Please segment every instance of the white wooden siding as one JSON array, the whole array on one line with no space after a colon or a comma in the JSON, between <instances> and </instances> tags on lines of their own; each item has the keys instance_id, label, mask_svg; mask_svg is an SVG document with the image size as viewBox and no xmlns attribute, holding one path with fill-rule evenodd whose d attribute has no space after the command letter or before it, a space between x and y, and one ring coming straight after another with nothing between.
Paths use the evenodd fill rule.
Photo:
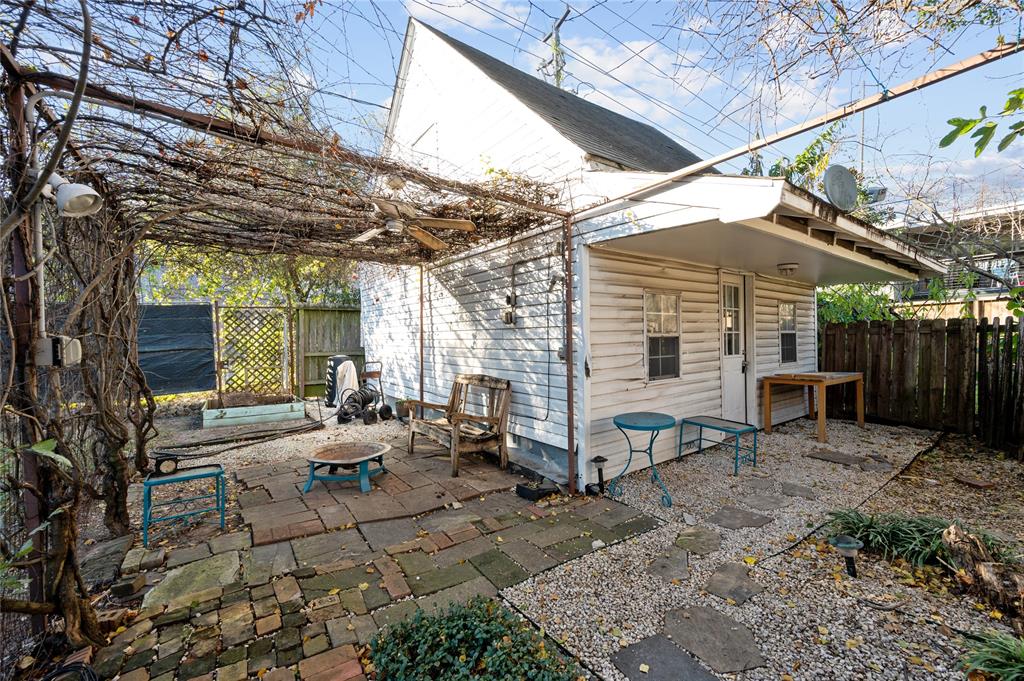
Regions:
<instances>
[{"instance_id":1,"label":"white wooden siding","mask_svg":"<svg viewBox=\"0 0 1024 681\"><path fill-rule=\"evenodd\" d=\"M571 177L577 183L585 165L583 152L428 29L413 22L400 70L387 141L386 154L443 176L469 180L486 179L488 169L507 170L550 183L559 183Z\"/></svg>"},{"instance_id":2,"label":"white wooden siding","mask_svg":"<svg viewBox=\"0 0 1024 681\"><path fill-rule=\"evenodd\" d=\"M481 373L511 379L513 388L509 429L515 435L565 449L566 432L566 369L558 354L564 343L564 289L561 281L562 259L552 253L560 233L553 232L482 250L444 265L427 267L424 283L424 400L446 403L454 376L459 373ZM368 264L361 266L363 342L367 358L384 360L384 389L389 398L419 396L419 297L418 268L395 268ZM511 274L515 262L516 325L504 325L501 315L512 287Z\"/></svg>"},{"instance_id":3,"label":"white wooden siding","mask_svg":"<svg viewBox=\"0 0 1024 681\"><path fill-rule=\"evenodd\" d=\"M757 399L756 424L763 427L762 378L766 375L782 372L808 372L817 370L817 326L815 288L809 285L781 278L759 277L755 278L755 321ZM796 386L775 386L772 390L772 417L773 425L808 414L804 389ZM796 304L797 353L798 358L796 363L781 364L778 307L780 302L792 302Z\"/></svg>"},{"instance_id":4,"label":"white wooden siding","mask_svg":"<svg viewBox=\"0 0 1024 681\"><path fill-rule=\"evenodd\" d=\"M617 475L626 462L625 440L612 421L614 415L628 411L661 411L677 417L702 414L717 415L721 414L721 388L719 335L718 274L715 269L654 258L644 258L595 248L590 251L589 356L591 364L588 447L586 462L599 454L610 460L605 466L608 475ZM643 293L645 289L677 291L681 294L681 322L682 326L680 378L652 381L647 380L644 351ZM661 433L656 443L655 461L663 461L675 455L678 434L674 430ZM631 470L648 466L646 457L633 458ZM586 469L588 482L595 480L596 474L589 462ZM639 432L633 439L637 442L646 436Z\"/></svg>"},{"instance_id":5,"label":"white wooden siding","mask_svg":"<svg viewBox=\"0 0 1024 681\"><path fill-rule=\"evenodd\" d=\"M625 439L611 421L616 414L629 411L660 411L674 416L721 415L721 343L718 274L715 268L616 252L601 248L589 249L588 359L591 372L588 388L588 419L587 450L582 456L587 483L596 480L596 471L589 462L596 455L607 457L606 476L617 475L626 463ZM784 370L805 371L816 370L814 287L783 280L754 276L756 378L779 371L778 300L797 303L798 363L785 365ZM647 289L679 291L682 298L681 378L648 382L644 356L643 291ZM806 405L799 392L780 389L773 393L773 423L779 423L806 414ZM662 432L655 445L655 462L674 458L678 442L678 431ZM648 466L645 456L634 456L630 469L635 470ZM760 390L758 386L757 411L749 419L760 426ZM646 435L637 432L633 438L638 444Z\"/></svg>"}]
</instances>

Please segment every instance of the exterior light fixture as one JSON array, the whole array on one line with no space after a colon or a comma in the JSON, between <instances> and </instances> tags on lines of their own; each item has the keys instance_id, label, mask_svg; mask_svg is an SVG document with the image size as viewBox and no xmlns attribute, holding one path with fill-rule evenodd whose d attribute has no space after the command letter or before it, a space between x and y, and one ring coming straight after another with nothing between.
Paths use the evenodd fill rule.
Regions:
<instances>
[{"instance_id":1,"label":"exterior light fixture","mask_svg":"<svg viewBox=\"0 0 1024 681\"><path fill-rule=\"evenodd\" d=\"M92 188L87 185L72 182L55 173L48 178L48 184L46 194L55 200L59 215L72 218L83 217L94 214L100 210L103 204L102 197Z\"/></svg>"},{"instance_id":2,"label":"exterior light fixture","mask_svg":"<svg viewBox=\"0 0 1024 681\"><path fill-rule=\"evenodd\" d=\"M846 565L847 572L851 577L856 578L857 574L855 559L860 549L863 548L863 542L860 540L848 535L839 535L829 538L829 543L835 547L840 555L844 557Z\"/></svg>"},{"instance_id":3,"label":"exterior light fixture","mask_svg":"<svg viewBox=\"0 0 1024 681\"><path fill-rule=\"evenodd\" d=\"M600 494L604 494L605 490L604 469L604 465L607 463L608 459L600 455L592 457L591 461L597 469L598 479L598 489Z\"/></svg>"},{"instance_id":4,"label":"exterior light fixture","mask_svg":"<svg viewBox=\"0 0 1024 681\"><path fill-rule=\"evenodd\" d=\"M777 266L777 270L780 276L790 277L795 274L799 267L799 263L779 263Z\"/></svg>"}]
</instances>

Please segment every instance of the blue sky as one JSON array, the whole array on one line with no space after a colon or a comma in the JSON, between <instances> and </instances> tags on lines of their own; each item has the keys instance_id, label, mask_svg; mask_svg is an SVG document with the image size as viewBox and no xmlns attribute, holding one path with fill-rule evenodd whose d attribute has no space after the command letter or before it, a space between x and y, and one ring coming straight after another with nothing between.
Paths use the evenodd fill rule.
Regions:
<instances>
[{"instance_id":1,"label":"blue sky","mask_svg":"<svg viewBox=\"0 0 1024 681\"><path fill-rule=\"evenodd\" d=\"M747 142L757 126L770 133L880 89L873 76L862 66L847 68L838 79L813 78L800 72L778 92L755 93L742 72L710 72L698 66L702 52L716 46L701 43L699 25L683 48L678 44L679 33L671 28L674 2L570 2L570 14L560 33L566 53L567 88L594 102L651 123L700 155L716 154ZM567 5L563 3L510 0L388 0L321 7L307 26L310 70L318 88L387 106L401 50L401 39L410 13L439 29L534 75L541 60L550 57L550 48L538 39ZM1010 88L1019 87L1024 67L1024 52L872 109L863 118L865 175L890 188L890 196L898 208L904 187L930 186L948 201L970 202L981 186L991 196L1024 187L1024 142L998 155L994 145L977 160L967 140L941 150L937 143L948 129L947 118L973 114L982 103L998 110ZM993 30L969 29L958 34L949 51L931 51L913 44L898 53L868 57L868 67L888 87L992 47ZM350 124L341 127L348 140L369 147L387 111L330 96L325 103ZM848 118L836 161L860 166L862 117ZM765 152L766 161L798 152L813 138L810 132ZM737 171L747 162L741 159L722 169Z\"/></svg>"}]
</instances>

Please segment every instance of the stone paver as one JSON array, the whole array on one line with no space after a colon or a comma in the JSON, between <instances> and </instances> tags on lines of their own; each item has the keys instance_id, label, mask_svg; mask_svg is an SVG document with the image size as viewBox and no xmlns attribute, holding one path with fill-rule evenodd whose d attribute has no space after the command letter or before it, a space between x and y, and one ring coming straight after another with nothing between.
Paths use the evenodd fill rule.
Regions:
<instances>
[{"instance_id":1,"label":"stone paver","mask_svg":"<svg viewBox=\"0 0 1024 681\"><path fill-rule=\"evenodd\" d=\"M782 496L765 494L755 494L739 498L740 503L760 511L770 511L782 508L790 504L789 500Z\"/></svg>"},{"instance_id":2,"label":"stone paver","mask_svg":"<svg viewBox=\"0 0 1024 681\"><path fill-rule=\"evenodd\" d=\"M818 497L812 488L792 482L782 482L782 494L787 496L803 498L809 500L813 500Z\"/></svg>"},{"instance_id":3,"label":"stone paver","mask_svg":"<svg viewBox=\"0 0 1024 681\"><path fill-rule=\"evenodd\" d=\"M666 554L656 557L647 568L648 573L670 582L680 582L689 579L688 558L688 552L684 549L672 545L668 550Z\"/></svg>"},{"instance_id":4,"label":"stone paver","mask_svg":"<svg viewBox=\"0 0 1024 681\"><path fill-rule=\"evenodd\" d=\"M470 561L474 567L499 589L504 589L525 579L530 576L525 570L505 554L495 548L487 552L473 557Z\"/></svg>"},{"instance_id":5,"label":"stone paver","mask_svg":"<svg viewBox=\"0 0 1024 681\"><path fill-rule=\"evenodd\" d=\"M673 610L667 613L663 633L677 645L695 655L715 671L721 673L734 673L762 666L766 663L751 632L747 627L712 608L703 606L696 606Z\"/></svg>"},{"instance_id":6,"label":"stone paver","mask_svg":"<svg viewBox=\"0 0 1024 681\"><path fill-rule=\"evenodd\" d=\"M456 564L420 574L408 583L414 596L421 596L445 589L480 576L476 569L469 563Z\"/></svg>"},{"instance_id":7,"label":"stone paver","mask_svg":"<svg viewBox=\"0 0 1024 681\"><path fill-rule=\"evenodd\" d=\"M161 582L146 594L143 601L143 607L175 604L188 605L192 596L216 591L218 598L223 587L237 580L240 566L238 552L228 552L193 562L169 571Z\"/></svg>"},{"instance_id":8,"label":"stone paver","mask_svg":"<svg viewBox=\"0 0 1024 681\"><path fill-rule=\"evenodd\" d=\"M760 492L766 491L772 488L775 483L771 478L753 477L743 481L743 484L749 489Z\"/></svg>"},{"instance_id":9,"label":"stone paver","mask_svg":"<svg viewBox=\"0 0 1024 681\"><path fill-rule=\"evenodd\" d=\"M829 449L821 448L805 455L808 458L849 466L855 466L866 460L864 457L856 456Z\"/></svg>"},{"instance_id":10,"label":"stone paver","mask_svg":"<svg viewBox=\"0 0 1024 681\"><path fill-rule=\"evenodd\" d=\"M733 506L724 506L718 510L708 518L709 522L729 529L754 528L761 527L771 522L771 517L752 512Z\"/></svg>"},{"instance_id":11,"label":"stone paver","mask_svg":"<svg viewBox=\"0 0 1024 681\"><path fill-rule=\"evenodd\" d=\"M172 550L167 557L167 567L170 569L208 557L212 554L206 542L195 546Z\"/></svg>"},{"instance_id":12,"label":"stone paver","mask_svg":"<svg viewBox=\"0 0 1024 681\"><path fill-rule=\"evenodd\" d=\"M248 549L251 545L251 537L249 531L242 531L216 536L210 539L208 543L212 553L221 553L234 550L237 551Z\"/></svg>"},{"instance_id":13,"label":"stone paver","mask_svg":"<svg viewBox=\"0 0 1024 681\"><path fill-rule=\"evenodd\" d=\"M611 657L614 666L631 681L714 681L718 678L706 670L689 654L663 635L655 635L622 649Z\"/></svg>"},{"instance_id":14,"label":"stone paver","mask_svg":"<svg viewBox=\"0 0 1024 681\"><path fill-rule=\"evenodd\" d=\"M359 524L359 531L368 543L372 550L379 551L390 545L397 544L416 538L420 527L410 517Z\"/></svg>"},{"instance_id":15,"label":"stone paver","mask_svg":"<svg viewBox=\"0 0 1024 681\"><path fill-rule=\"evenodd\" d=\"M337 560L341 558L348 558L362 556L370 553L371 549L356 529L349 529L331 533L316 535L304 538L292 540L291 545L297 567L312 566Z\"/></svg>"},{"instance_id":16,"label":"stone paver","mask_svg":"<svg viewBox=\"0 0 1024 681\"><path fill-rule=\"evenodd\" d=\"M762 586L749 577L749 568L743 563L723 563L709 579L704 589L708 592L725 599L730 600L737 605L741 605L753 596L764 590Z\"/></svg>"},{"instance_id":17,"label":"stone paver","mask_svg":"<svg viewBox=\"0 0 1024 681\"><path fill-rule=\"evenodd\" d=\"M134 541L134 537L130 535L98 543L88 549L84 554L81 560L81 574L86 584L90 589L113 582L117 577L119 569Z\"/></svg>"},{"instance_id":18,"label":"stone paver","mask_svg":"<svg viewBox=\"0 0 1024 681\"><path fill-rule=\"evenodd\" d=\"M680 532L674 543L678 547L698 555L706 555L720 549L721 543L721 535L712 529L701 526L694 526L685 529Z\"/></svg>"},{"instance_id":19,"label":"stone paver","mask_svg":"<svg viewBox=\"0 0 1024 681\"><path fill-rule=\"evenodd\" d=\"M541 572L557 564L558 560L550 556L541 549L523 539L512 540L514 541L498 543L497 548L514 560L526 570L532 574Z\"/></svg>"}]
</instances>

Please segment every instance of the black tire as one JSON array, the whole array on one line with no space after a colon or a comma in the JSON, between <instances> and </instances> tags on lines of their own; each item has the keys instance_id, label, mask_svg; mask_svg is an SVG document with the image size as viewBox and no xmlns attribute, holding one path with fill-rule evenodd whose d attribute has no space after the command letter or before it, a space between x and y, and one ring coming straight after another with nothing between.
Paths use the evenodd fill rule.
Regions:
<instances>
[{"instance_id":1,"label":"black tire","mask_svg":"<svg viewBox=\"0 0 1024 681\"><path fill-rule=\"evenodd\" d=\"M384 421L390 420L393 416L393 408L389 405L385 404L379 409L378 414L379 418Z\"/></svg>"},{"instance_id":2,"label":"black tire","mask_svg":"<svg viewBox=\"0 0 1024 681\"><path fill-rule=\"evenodd\" d=\"M362 418L365 425L371 425L377 422L378 418L377 412L371 409L364 410Z\"/></svg>"}]
</instances>

